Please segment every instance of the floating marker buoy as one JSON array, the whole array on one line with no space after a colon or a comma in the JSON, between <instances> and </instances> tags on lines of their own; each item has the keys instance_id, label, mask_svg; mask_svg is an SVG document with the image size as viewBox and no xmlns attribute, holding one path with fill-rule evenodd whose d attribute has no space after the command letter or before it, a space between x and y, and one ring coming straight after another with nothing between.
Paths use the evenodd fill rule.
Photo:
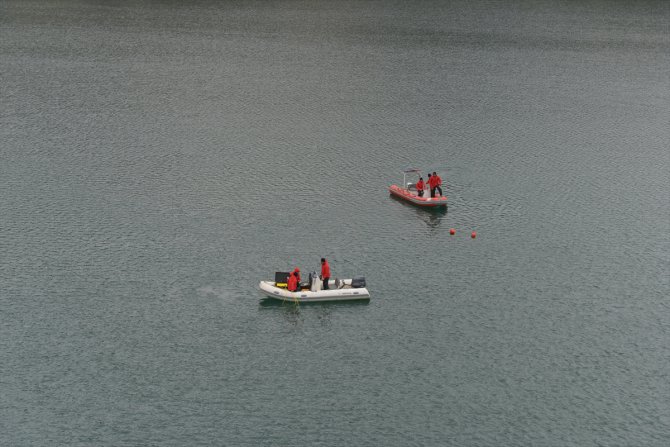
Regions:
<instances>
[{"instance_id":1,"label":"floating marker buoy","mask_svg":"<svg viewBox=\"0 0 670 447\"><path fill-rule=\"evenodd\" d=\"M471 238L474 238L472 239L476 238L476 232L474 231L472 231L471 236Z\"/></svg>"},{"instance_id":2,"label":"floating marker buoy","mask_svg":"<svg viewBox=\"0 0 670 447\"><path fill-rule=\"evenodd\" d=\"M453 228L452 227L449 231L450 235L454 235L455 233L455 229Z\"/></svg>"}]
</instances>

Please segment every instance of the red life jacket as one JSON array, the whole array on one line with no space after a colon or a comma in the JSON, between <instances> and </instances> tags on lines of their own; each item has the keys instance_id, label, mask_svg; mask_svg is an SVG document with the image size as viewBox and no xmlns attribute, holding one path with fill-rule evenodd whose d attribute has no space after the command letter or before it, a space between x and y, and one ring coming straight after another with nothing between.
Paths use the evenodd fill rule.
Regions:
<instances>
[{"instance_id":1,"label":"red life jacket","mask_svg":"<svg viewBox=\"0 0 670 447\"><path fill-rule=\"evenodd\" d=\"M435 178L434 176L430 176L428 180L428 184L431 189L435 187Z\"/></svg>"},{"instance_id":2,"label":"red life jacket","mask_svg":"<svg viewBox=\"0 0 670 447\"><path fill-rule=\"evenodd\" d=\"M296 276L291 272L288 279L287 288L289 291L293 291L297 290L298 281L297 280Z\"/></svg>"},{"instance_id":3,"label":"red life jacket","mask_svg":"<svg viewBox=\"0 0 670 447\"><path fill-rule=\"evenodd\" d=\"M442 182L441 178L438 175L434 175L436 176L431 177L435 179L435 186L439 186L443 183Z\"/></svg>"},{"instance_id":4,"label":"red life jacket","mask_svg":"<svg viewBox=\"0 0 670 447\"><path fill-rule=\"evenodd\" d=\"M416 184L416 187L417 191L421 191L421 190L425 189L425 184L423 180L419 180Z\"/></svg>"},{"instance_id":5,"label":"red life jacket","mask_svg":"<svg viewBox=\"0 0 670 447\"><path fill-rule=\"evenodd\" d=\"M321 275L325 278L330 278L330 269L329 265L327 261L326 260L323 264L322 262L321 271Z\"/></svg>"}]
</instances>

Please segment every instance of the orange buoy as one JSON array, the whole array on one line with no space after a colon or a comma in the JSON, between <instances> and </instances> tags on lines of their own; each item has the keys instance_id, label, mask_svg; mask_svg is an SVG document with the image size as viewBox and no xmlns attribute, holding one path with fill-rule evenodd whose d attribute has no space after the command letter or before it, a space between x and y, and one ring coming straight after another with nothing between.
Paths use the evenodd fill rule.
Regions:
<instances>
[{"instance_id":1,"label":"orange buoy","mask_svg":"<svg viewBox=\"0 0 670 447\"><path fill-rule=\"evenodd\" d=\"M455 229L453 228L452 227L449 231L450 235L454 235L455 233Z\"/></svg>"},{"instance_id":2,"label":"orange buoy","mask_svg":"<svg viewBox=\"0 0 670 447\"><path fill-rule=\"evenodd\" d=\"M474 238L472 239L476 238L476 234L477 235L475 231L472 231L471 236L471 238Z\"/></svg>"}]
</instances>

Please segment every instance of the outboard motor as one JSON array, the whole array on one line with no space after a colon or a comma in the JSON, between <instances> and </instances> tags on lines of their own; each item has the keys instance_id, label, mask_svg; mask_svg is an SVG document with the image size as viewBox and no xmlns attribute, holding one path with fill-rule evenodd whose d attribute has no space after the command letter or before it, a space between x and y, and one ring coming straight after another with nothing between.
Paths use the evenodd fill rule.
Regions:
<instances>
[{"instance_id":1,"label":"outboard motor","mask_svg":"<svg viewBox=\"0 0 670 447\"><path fill-rule=\"evenodd\" d=\"M351 283L351 287L354 288L363 288L366 286L366 282L364 277L353 277Z\"/></svg>"}]
</instances>

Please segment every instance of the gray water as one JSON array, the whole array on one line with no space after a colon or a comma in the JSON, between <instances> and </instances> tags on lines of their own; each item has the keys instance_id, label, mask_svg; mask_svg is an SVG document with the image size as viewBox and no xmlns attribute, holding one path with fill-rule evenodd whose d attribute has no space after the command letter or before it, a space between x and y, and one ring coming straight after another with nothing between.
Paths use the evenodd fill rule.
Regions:
<instances>
[{"instance_id":1,"label":"gray water","mask_svg":"<svg viewBox=\"0 0 670 447\"><path fill-rule=\"evenodd\" d=\"M146 2L61 0L0 2L0 445L421 446L665 446L670 444L670 35L668 2L400 2L380 1ZM262 300L255 286L279 269L318 270L321 256L329 258L334 277L365 276L373 298L368 304L272 305ZM387 186L402 180L401 169L410 166L441 173L450 202L447 212L426 212L388 197Z\"/></svg>"}]
</instances>

